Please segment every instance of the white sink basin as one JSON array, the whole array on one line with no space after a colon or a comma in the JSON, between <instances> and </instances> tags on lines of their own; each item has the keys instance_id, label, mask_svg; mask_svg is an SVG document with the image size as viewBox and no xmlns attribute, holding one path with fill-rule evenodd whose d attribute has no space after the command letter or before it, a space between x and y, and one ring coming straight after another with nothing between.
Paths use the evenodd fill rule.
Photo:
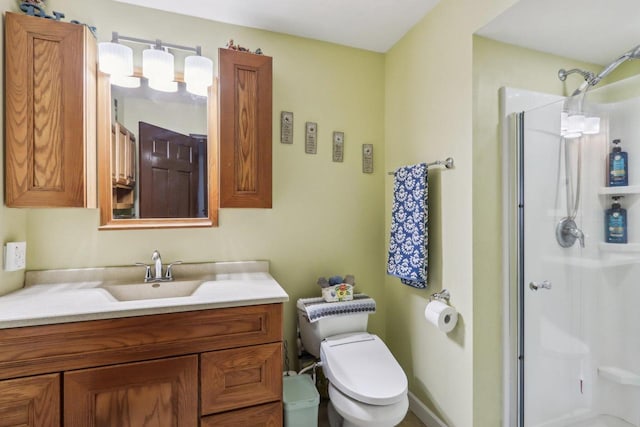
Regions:
<instances>
[{"instance_id":1,"label":"white sink basin","mask_svg":"<svg viewBox=\"0 0 640 427\"><path fill-rule=\"evenodd\" d=\"M191 296L203 282L202 280L194 280L192 281L151 282L147 283L117 284L101 285L105 289L114 297L120 301L127 301L166 298L186 297Z\"/></svg>"}]
</instances>

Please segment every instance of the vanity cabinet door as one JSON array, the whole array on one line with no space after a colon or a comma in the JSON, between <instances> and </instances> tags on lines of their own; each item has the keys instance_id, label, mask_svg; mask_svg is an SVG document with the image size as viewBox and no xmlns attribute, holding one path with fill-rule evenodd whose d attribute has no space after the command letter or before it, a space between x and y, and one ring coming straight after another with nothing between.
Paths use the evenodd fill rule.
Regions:
<instances>
[{"instance_id":1,"label":"vanity cabinet door","mask_svg":"<svg viewBox=\"0 0 640 427\"><path fill-rule=\"evenodd\" d=\"M0 381L0 427L60 427L60 374L51 374L10 380Z\"/></svg>"},{"instance_id":2,"label":"vanity cabinet door","mask_svg":"<svg viewBox=\"0 0 640 427\"><path fill-rule=\"evenodd\" d=\"M272 57L225 49L219 49L219 73L220 193L220 207L261 208L272 208Z\"/></svg>"},{"instance_id":3,"label":"vanity cabinet door","mask_svg":"<svg viewBox=\"0 0 640 427\"><path fill-rule=\"evenodd\" d=\"M201 406L203 415L210 414L271 402L281 401L282 395L282 342L231 349L205 353L201 354Z\"/></svg>"},{"instance_id":4,"label":"vanity cabinet door","mask_svg":"<svg viewBox=\"0 0 640 427\"><path fill-rule=\"evenodd\" d=\"M5 167L6 205L10 207L95 207L97 202L96 159L96 40L86 26L7 12L5 16Z\"/></svg>"},{"instance_id":5,"label":"vanity cabinet door","mask_svg":"<svg viewBox=\"0 0 640 427\"><path fill-rule=\"evenodd\" d=\"M283 424L283 410L281 401L257 406L223 413L202 418L201 423L201 427L281 427Z\"/></svg>"},{"instance_id":6,"label":"vanity cabinet door","mask_svg":"<svg viewBox=\"0 0 640 427\"><path fill-rule=\"evenodd\" d=\"M109 366L64 373L64 427L114 427L192 427L198 424L198 359L196 355Z\"/></svg>"}]
</instances>

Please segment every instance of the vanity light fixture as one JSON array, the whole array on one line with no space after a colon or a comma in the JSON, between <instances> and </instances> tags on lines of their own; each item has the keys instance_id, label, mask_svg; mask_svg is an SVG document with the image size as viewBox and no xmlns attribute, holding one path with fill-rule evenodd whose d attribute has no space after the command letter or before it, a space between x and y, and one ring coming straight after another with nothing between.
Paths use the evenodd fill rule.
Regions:
<instances>
[{"instance_id":1,"label":"vanity light fixture","mask_svg":"<svg viewBox=\"0 0 640 427\"><path fill-rule=\"evenodd\" d=\"M112 84L128 87L139 87L139 78L133 77L133 54L132 49L120 43L122 41L150 45L142 54L142 72L144 77L148 79L150 88L166 92L176 92L178 86L175 80L174 57L168 49L181 50L195 53L186 57L184 65L184 80L188 91L196 95L205 96L213 81L213 63L211 59L201 56L201 46L191 47L166 43L159 40L148 40L120 35L113 31L111 42L99 43L99 55L100 71L110 74Z\"/></svg>"},{"instance_id":2,"label":"vanity light fixture","mask_svg":"<svg viewBox=\"0 0 640 427\"><path fill-rule=\"evenodd\" d=\"M108 42L99 43L99 68L101 72L115 76L129 76L133 74L133 55L132 50L130 47L117 43L117 33L113 33L116 34L116 39Z\"/></svg>"},{"instance_id":3,"label":"vanity light fixture","mask_svg":"<svg viewBox=\"0 0 640 427\"><path fill-rule=\"evenodd\" d=\"M151 45L150 47L142 52L142 75L150 81L161 83L173 81L175 77L174 66L174 56L164 48L157 45L155 46Z\"/></svg>"},{"instance_id":4,"label":"vanity light fixture","mask_svg":"<svg viewBox=\"0 0 640 427\"><path fill-rule=\"evenodd\" d=\"M213 62L208 58L198 55L192 55L185 58L184 77L186 84L187 90L192 93L203 96L207 96L207 91L213 79Z\"/></svg>"}]
</instances>

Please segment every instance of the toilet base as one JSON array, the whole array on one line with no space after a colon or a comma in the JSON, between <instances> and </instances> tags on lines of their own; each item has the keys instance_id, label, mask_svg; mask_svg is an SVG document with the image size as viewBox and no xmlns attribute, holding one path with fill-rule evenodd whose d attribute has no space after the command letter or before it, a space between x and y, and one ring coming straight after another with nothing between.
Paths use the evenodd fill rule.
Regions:
<instances>
[{"instance_id":1,"label":"toilet base","mask_svg":"<svg viewBox=\"0 0 640 427\"><path fill-rule=\"evenodd\" d=\"M354 400L346 396L329 383L329 392L330 400L327 407L328 413L329 423L331 427L392 427L398 425L404 418L408 410L408 398L405 394L400 401L391 405L379 406L365 404Z\"/></svg>"}]
</instances>

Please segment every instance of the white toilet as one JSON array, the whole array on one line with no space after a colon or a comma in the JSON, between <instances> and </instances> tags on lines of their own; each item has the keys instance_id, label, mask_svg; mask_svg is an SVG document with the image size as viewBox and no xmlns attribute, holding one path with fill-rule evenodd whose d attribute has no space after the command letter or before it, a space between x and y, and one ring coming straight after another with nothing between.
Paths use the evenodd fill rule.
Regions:
<instances>
[{"instance_id":1,"label":"white toilet","mask_svg":"<svg viewBox=\"0 0 640 427\"><path fill-rule=\"evenodd\" d=\"M321 318L313 323L308 320L303 304L299 299L297 305L301 339L305 350L321 360L323 370L329 381L329 420L332 427L366 426L371 427L390 427L399 424L405 416L408 410L407 381L406 375L387 347L377 336L366 332L368 317L368 313L361 313Z\"/></svg>"}]
</instances>

